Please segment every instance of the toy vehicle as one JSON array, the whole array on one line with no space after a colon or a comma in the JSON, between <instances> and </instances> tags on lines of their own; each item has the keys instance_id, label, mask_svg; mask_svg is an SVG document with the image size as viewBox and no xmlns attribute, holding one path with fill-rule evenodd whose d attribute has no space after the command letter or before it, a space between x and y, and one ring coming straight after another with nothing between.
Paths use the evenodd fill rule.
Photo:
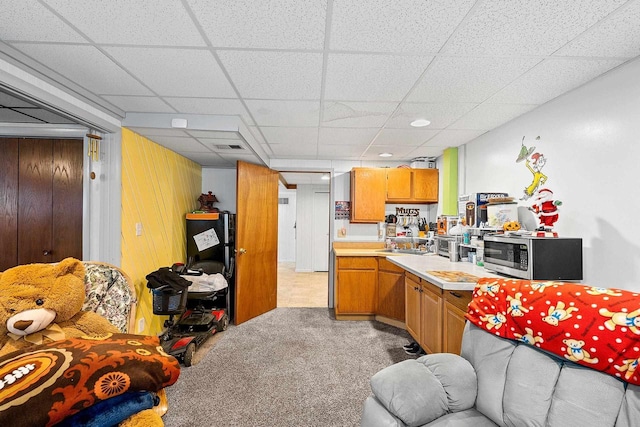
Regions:
<instances>
[{"instance_id":1,"label":"toy vehicle","mask_svg":"<svg viewBox=\"0 0 640 427\"><path fill-rule=\"evenodd\" d=\"M193 286L187 283L183 289L176 286L163 285L152 289L153 295L153 313L160 315L169 315L169 319L164 322L165 331L159 337L164 351L180 360L187 367L192 365L194 355L198 347L211 336L228 328L229 322L226 305L226 297L228 290L227 280L231 277L231 272L224 272L224 267L213 261L208 261L204 268L194 269L193 267L186 269L180 265L174 264L171 269L182 277L193 280L192 276L199 276L206 281L208 274L212 275L219 271L225 279L223 287L210 288L194 282ZM212 273L204 273L205 268ZM147 287L152 287L150 282Z\"/></svg>"}]
</instances>

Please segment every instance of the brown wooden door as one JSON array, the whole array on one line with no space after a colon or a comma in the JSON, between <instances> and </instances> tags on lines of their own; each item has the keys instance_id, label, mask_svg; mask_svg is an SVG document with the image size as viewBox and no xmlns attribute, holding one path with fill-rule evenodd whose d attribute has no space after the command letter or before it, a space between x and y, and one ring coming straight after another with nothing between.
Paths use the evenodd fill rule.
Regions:
<instances>
[{"instance_id":1,"label":"brown wooden door","mask_svg":"<svg viewBox=\"0 0 640 427\"><path fill-rule=\"evenodd\" d=\"M18 139L0 139L0 249L0 272L17 265L18 253L17 235L18 219L18 202L19 148Z\"/></svg>"},{"instance_id":2,"label":"brown wooden door","mask_svg":"<svg viewBox=\"0 0 640 427\"><path fill-rule=\"evenodd\" d=\"M20 264L39 262L57 262L66 257L82 258L82 140L22 139L0 139L1 161L3 167L2 186L0 197L6 203L0 209L1 214L5 219L0 226L0 238L5 251L0 258L0 266L1 270Z\"/></svg>"},{"instance_id":3,"label":"brown wooden door","mask_svg":"<svg viewBox=\"0 0 640 427\"><path fill-rule=\"evenodd\" d=\"M277 280L278 192L278 173L268 168L239 161L237 165L236 263L235 323L239 324L276 308L277 302Z\"/></svg>"}]
</instances>

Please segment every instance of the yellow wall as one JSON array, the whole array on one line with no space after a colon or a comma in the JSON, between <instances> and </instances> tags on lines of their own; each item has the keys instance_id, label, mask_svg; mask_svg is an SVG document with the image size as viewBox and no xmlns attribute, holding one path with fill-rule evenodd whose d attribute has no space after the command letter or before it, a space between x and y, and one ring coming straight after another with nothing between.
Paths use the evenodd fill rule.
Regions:
<instances>
[{"instance_id":1,"label":"yellow wall","mask_svg":"<svg viewBox=\"0 0 640 427\"><path fill-rule=\"evenodd\" d=\"M185 262L186 254L186 233L185 214L199 206L197 200L201 193L202 185L202 171L200 165L165 148L123 127L122 134L122 206L121 267L134 281L138 297L138 304L136 325L133 333L151 334L156 335L163 329L164 316L153 315L152 297L147 286L146 275L161 267L170 266L176 262ZM136 224L142 224L142 235L136 236ZM139 330L140 318L145 318L144 330Z\"/></svg>"}]
</instances>

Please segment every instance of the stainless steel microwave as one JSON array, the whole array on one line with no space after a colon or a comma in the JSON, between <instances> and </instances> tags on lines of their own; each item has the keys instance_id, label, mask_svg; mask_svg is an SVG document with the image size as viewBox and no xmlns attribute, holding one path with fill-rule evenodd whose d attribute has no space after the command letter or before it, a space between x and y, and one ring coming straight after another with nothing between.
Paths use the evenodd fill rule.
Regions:
<instances>
[{"instance_id":1,"label":"stainless steel microwave","mask_svg":"<svg viewBox=\"0 0 640 427\"><path fill-rule=\"evenodd\" d=\"M514 235L492 235L484 237L484 265L486 269L513 277L532 280L583 280L582 238L539 238L530 236Z\"/></svg>"}]
</instances>

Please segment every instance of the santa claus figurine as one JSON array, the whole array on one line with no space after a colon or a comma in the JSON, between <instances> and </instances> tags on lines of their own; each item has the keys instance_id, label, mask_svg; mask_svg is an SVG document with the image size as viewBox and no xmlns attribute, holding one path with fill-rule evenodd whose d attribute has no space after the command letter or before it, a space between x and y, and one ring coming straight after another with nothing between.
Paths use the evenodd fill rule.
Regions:
<instances>
[{"instance_id":1,"label":"santa claus figurine","mask_svg":"<svg viewBox=\"0 0 640 427\"><path fill-rule=\"evenodd\" d=\"M550 189L546 188L538 190L535 196L531 207L530 208L537 216L540 223L540 228L532 233L540 237L550 236L557 237L557 233L552 231L554 225L559 217L558 210L558 206L562 205L562 202L558 200L554 200L553 193Z\"/></svg>"}]
</instances>

